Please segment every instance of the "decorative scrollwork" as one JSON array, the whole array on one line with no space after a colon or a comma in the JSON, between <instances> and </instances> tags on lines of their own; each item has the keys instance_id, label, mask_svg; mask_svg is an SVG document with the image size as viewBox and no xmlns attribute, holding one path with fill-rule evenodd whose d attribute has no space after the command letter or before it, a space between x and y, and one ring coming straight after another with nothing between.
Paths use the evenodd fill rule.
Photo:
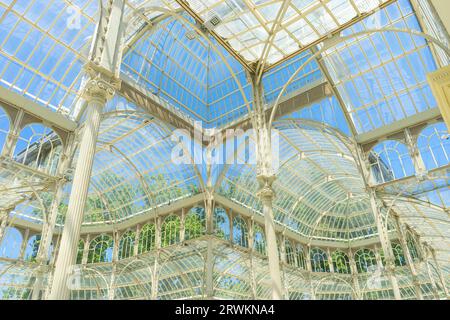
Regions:
<instances>
[{"instance_id":1,"label":"decorative scrollwork","mask_svg":"<svg viewBox=\"0 0 450 320\"><path fill-rule=\"evenodd\" d=\"M261 175L257 177L257 179L259 183L260 189L257 194L263 203L270 202L274 199L275 195L275 191L273 189L272 185L276 178L276 176L269 176Z\"/></svg>"},{"instance_id":2,"label":"decorative scrollwork","mask_svg":"<svg viewBox=\"0 0 450 320\"><path fill-rule=\"evenodd\" d=\"M104 103L114 97L115 93L120 87L121 83L120 79L117 79L110 75L99 67L94 65L91 63L87 65L86 64L85 69L90 78L85 85L83 95L85 99L89 101L94 100L99 100Z\"/></svg>"}]
</instances>

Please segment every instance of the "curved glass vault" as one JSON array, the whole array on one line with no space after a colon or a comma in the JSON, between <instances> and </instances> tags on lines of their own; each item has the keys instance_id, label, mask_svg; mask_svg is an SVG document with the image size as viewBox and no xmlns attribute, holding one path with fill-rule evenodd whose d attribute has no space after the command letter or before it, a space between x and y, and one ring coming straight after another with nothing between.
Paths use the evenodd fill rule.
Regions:
<instances>
[{"instance_id":1,"label":"curved glass vault","mask_svg":"<svg viewBox=\"0 0 450 320\"><path fill-rule=\"evenodd\" d=\"M449 299L450 285L450 161L449 104L444 104L430 79L450 65L449 35L431 0L186 0L42 0L24 1L0 0L0 299L162 299L346 299Z\"/></svg>"}]
</instances>

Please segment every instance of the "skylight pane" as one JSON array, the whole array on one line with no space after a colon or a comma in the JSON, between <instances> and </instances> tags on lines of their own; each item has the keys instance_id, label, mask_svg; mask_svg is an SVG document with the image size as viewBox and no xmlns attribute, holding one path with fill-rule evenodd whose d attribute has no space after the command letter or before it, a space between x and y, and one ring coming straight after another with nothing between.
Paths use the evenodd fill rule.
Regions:
<instances>
[{"instance_id":1,"label":"skylight pane","mask_svg":"<svg viewBox=\"0 0 450 320\"><path fill-rule=\"evenodd\" d=\"M436 103L431 99L427 100L422 91L428 87L424 71L430 72L436 69L433 57L427 44L412 37L407 33L384 32L360 37L346 41L345 45L341 45L327 51L325 55L325 60L333 78L359 133L364 133L427 110L436 107ZM379 21L386 21L385 27L391 25L403 29L414 29L420 31L417 20L412 12L403 16L398 3L394 3L377 14ZM370 28L366 24L373 18L369 18L342 33L348 35L357 30Z\"/></svg>"}]
</instances>

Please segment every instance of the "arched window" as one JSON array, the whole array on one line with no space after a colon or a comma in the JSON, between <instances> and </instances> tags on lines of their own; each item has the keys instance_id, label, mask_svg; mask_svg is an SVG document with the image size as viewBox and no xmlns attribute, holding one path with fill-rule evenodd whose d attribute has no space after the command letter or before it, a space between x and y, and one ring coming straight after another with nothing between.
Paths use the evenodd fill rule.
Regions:
<instances>
[{"instance_id":1,"label":"arched window","mask_svg":"<svg viewBox=\"0 0 450 320\"><path fill-rule=\"evenodd\" d=\"M0 108L0 154L1 154L6 139L9 133L10 121L9 117L1 107Z\"/></svg>"},{"instance_id":2,"label":"arched window","mask_svg":"<svg viewBox=\"0 0 450 320\"><path fill-rule=\"evenodd\" d=\"M236 216L233 220L233 242L238 245L244 247L248 247L248 231L246 222L239 216Z\"/></svg>"},{"instance_id":3,"label":"arched window","mask_svg":"<svg viewBox=\"0 0 450 320\"><path fill-rule=\"evenodd\" d=\"M202 207L193 207L186 216L185 221L185 239L187 240L197 238L205 234L206 232L206 222L205 209Z\"/></svg>"},{"instance_id":4,"label":"arched window","mask_svg":"<svg viewBox=\"0 0 450 320\"><path fill-rule=\"evenodd\" d=\"M4 234L0 247L0 257L12 259L18 259L20 255L20 251L23 240L22 234L15 228L11 227L7 227Z\"/></svg>"},{"instance_id":5,"label":"arched window","mask_svg":"<svg viewBox=\"0 0 450 320\"><path fill-rule=\"evenodd\" d=\"M417 144L422 158L427 169L427 170L431 170L435 168L447 165L450 161L450 137L448 129L444 123L439 123L430 126L424 129L419 136Z\"/></svg>"},{"instance_id":6,"label":"arched window","mask_svg":"<svg viewBox=\"0 0 450 320\"><path fill-rule=\"evenodd\" d=\"M359 249L355 254L355 261L358 273L359 272L360 273L372 271L377 265L375 254L372 250L366 249Z\"/></svg>"},{"instance_id":7,"label":"arched window","mask_svg":"<svg viewBox=\"0 0 450 320\"><path fill-rule=\"evenodd\" d=\"M338 273L349 274L351 273L349 258L348 257L344 252L340 251L335 251L331 254L334 270L334 272Z\"/></svg>"},{"instance_id":8,"label":"arched window","mask_svg":"<svg viewBox=\"0 0 450 320\"><path fill-rule=\"evenodd\" d=\"M295 266L296 264L295 253L290 241L289 240L285 240L285 252L286 260L287 264Z\"/></svg>"},{"instance_id":9,"label":"arched window","mask_svg":"<svg viewBox=\"0 0 450 320\"><path fill-rule=\"evenodd\" d=\"M34 235L33 237L29 238L26 249L25 250L24 260L29 261L36 261L40 244L41 242L41 235Z\"/></svg>"},{"instance_id":10,"label":"arched window","mask_svg":"<svg viewBox=\"0 0 450 320\"><path fill-rule=\"evenodd\" d=\"M149 223L142 227L141 231L140 232L139 237L138 254L141 254L153 250L155 247L156 232L155 225L151 223Z\"/></svg>"},{"instance_id":11,"label":"arched window","mask_svg":"<svg viewBox=\"0 0 450 320\"><path fill-rule=\"evenodd\" d=\"M313 248L310 253L311 265L313 273L314 272L330 272L327 254L321 249L317 248Z\"/></svg>"},{"instance_id":12,"label":"arched window","mask_svg":"<svg viewBox=\"0 0 450 320\"><path fill-rule=\"evenodd\" d=\"M113 248L114 243L112 237L106 234L102 234L91 241L89 248L88 259L88 263L112 262Z\"/></svg>"},{"instance_id":13,"label":"arched window","mask_svg":"<svg viewBox=\"0 0 450 320\"><path fill-rule=\"evenodd\" d=\"M222 208L215 208L214 213L214 231L217 236L222 239L226 240L230 240L230 221L228 215L224 209Z\"/></svg>"},{"instance_id":14,"label":"arched window","mask_svg":"<svg viewBox=\"0 0 450 320\"><path fill-rule=\"evenodd\" d=\"M254 224L254 234L253 249L257 252L262 255L266 255L266 245L265 236L263 228L259 225L258 224Z\"/></svg>"},{"instance_id":15,"label":"arched window","mask_svg":"<svg viewBox=\"0 0 450 320\"><path fill-rule=\"evenodd\" d=\"M390 140L389 141L385 141L375 146L369 154L369 160L373 176L378 183L382 183L409 176L414 175L414 166L407 147L398 141Z\"/></svg>"},{"instance_id":16,"label":"arched window","mask_svg":"<svg viewBox=\"0 0 450 320\"><path fill-rule=\"evenodd\" d=\"M165 219L161 227L161 246L164 247L172 245L180 242L180 228L181 222L180 217L172 215Z\"/></svg>"},{"instance_id":17,"label":"arched window","mask_svg":"<svg viewBox=\"0 0 450 320\"><path fill-rule=\"evenodd\" d=\"M401 245L398 243L392 243L392 248L396 266L404 266L406 265L406 261Z\"/></svg>"},{"instance_id":18,"label":"arched window","mask_svg":"<svg viewBox=\"0 0 450 320\"><path fill-rule=\"evenodd\" d=\"M85 243L84 243L83 239L80 239L78 245L77 257L76 264L82 264L83 255L84 251L84 247Z\"/></svg>"},{"instance_id":19,"label":"arched window","mask_svg":"<svg viewBox=\"0 0 450 320\"><path fill-rule=\"evenodd\" d=\"M18 162L44 172L51 174L56 174L56 170L59 162L62 148L62 142L59 136L51 129L40 124L31 124L24 127L19 135L14 154L14 160Z\"/></svg>"},{"instance_id":20,"label":"arched window","mask_svg":"<svg viewBox=\"0 0 450 320\"><path fill-rule=\"evenodd\" d=\"M417 249L417 244L415 239L413 235L409 232L407 232L406 235L406 239L407 245L411 258L415 261L421 260L420 259L419 251Z\"/></svg>"},{"instance_id":21,"label":"arched window","mask_svg":"<svg viewBox=\"0 0 450 320\"><path fill-rule=\"evenodd\" d=\"M130 230L130 231L125 232L122 236L119 243L119 248L118 255L119 259L125 259L130 257L133 255L135 242L136 233L135 232Z\"/></svg>"},{"instance_id":22,"label":"arched window","mask_svg":"<svg viewBox=\"0 0 450 320\"><path fill-rule=\"evenodd\" d=\"M298 243L295 247L297 260L297 265L298 267L306 270L307 268L306 260L305 255L304 248L299 244Z\"/></svg>"}]
</instances>

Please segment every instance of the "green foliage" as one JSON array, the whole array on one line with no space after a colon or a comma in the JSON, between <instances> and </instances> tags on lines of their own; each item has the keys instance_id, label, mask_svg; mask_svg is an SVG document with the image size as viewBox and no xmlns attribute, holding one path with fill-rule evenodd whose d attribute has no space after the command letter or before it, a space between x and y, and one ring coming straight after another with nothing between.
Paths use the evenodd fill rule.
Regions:
<instances>
[{"instance_id":1,"label":"green foliage","mask_svg":"<svg viewBox=\"0 0 450 320\"><path fill-rule=\"evenodd\" d=\"M87 220L91 222L107 221L128 216L164 203L170 203L175 199L182 197L185 193L196 194L200 191L195 184L191 184L183 190L179 185L178 181L165 176L161 173L146 178L148 190L144 190L144 185L141 183L133 184L125 180L125 178L113 172L104 172L95 179L99 181L109 189L101 197L96 193L92 193L88 196L86 208L89 213ZM143 199L140 201L134 201L137 199ZM148 193L151 199L148 199Z\"/></svg>"},{"instance_id":2,"label":"green foliage","mask_svg":"<svg viewBox=\"0 0 450 320\"><path fill-rule=\"evenodd\" d=\"M228 181L228 188L226 188L222 185L219 186L219 188L218 193L222 195L227 198L231 198L236 196L236 190L237 190L236 186L238 183L238 177L231 177L230 181Z\"/></svg>"},{"instance_id":3,"label":"green foliage","mask_svg":"<svg viewBox=\"0 0 450 320\"><path fill-rule=\"evenodd\" d=\"M200 191L197 185L193 184L190 184L188 187L189 194L190 192L193 195L198 194Z\"/></svg>"},{"instance_id":4,"label":"green foliage","mask_svg":"<svg viewBox=\"0 0 450 320\"><path fill-rule=\"evenodd\" d=\"M340 251L336 251L332 253L332 258L334 269L335 272L339 273L348 274L351 272L349 263L349 259L347 255L344 253Z\"/></svg>"},{"instance_id":5,"label":"green foliage","mask_svg":"<svg viewBox=\"0 0 450 320\"><path fill-rule=\"evenodd\" d=\"M88 196L86 205L89 215L87 219L91 222L114 220L116 218L130 215L136 211L134 200L137 197L142 197L144 194L142 186L139 183L136 187L124 179L124 178L112 172L104 172L95 179L107 188L108 191L104 192L101 197L96 193L92 193Z\"/></svg>"},{"instance_id":6,"label":"green foliage","mask_svg":"<svg viewBox=\"0 0 450 320\"><path fill-rule=\"evenodd\" d=\"M406 265L406 259L403 252L401 245L398 243L392 243L392 247L395 260L395 265L398 266L402 266Z\"/></svg>"},{"instance_id":7,"label":"green foliage","mask_svg":"<svg viewBox=\"0 0 450 320\"><path fill-rule=\"evenodd\" d=\"M310 255L312 271L315 272L329 272L330 270L329 264L328 260L327 255L323 250L318 248L315 248L311 250Z\"/></svg>"},{"instance_id":8,"label":"green foliage","mask_svg":"<svg viewBox=\"0 0 450 320\"><path fill-rule=\"evenodd\" d=\"M179 217L177 216L170 216L165 219L164 222L161 227L161 246L164 247L172 245L180 242L180 237L181 221Z\"/></svg>"},{"instance_id":9,"label":"green foliage","mask_svg":"<svg viewBox=\"0 0 450 320\"><path fill-rule=\"evenodd\" d=\"M167 178L161 173L154 176L152 176L148 179L150 192L153 196L153 205L165 203L170 203L174 199L181 197L184 193L182 189L178 185L178 181L172 181L172 184L167 183L172 180Z\"/></svg>"},{"instance_id":10,"label":"green foliage","mask_svg":"<svg viewBox=\"0 0 450 320\"><path fill-rule=\"evenodd\" d=\"M136 233L133 231L127 231L122 237L119 244L119 251L118 253L119 259L124 259L128 258L133 255L135 242Z\"/></svg>"},{"instance_id":11,"label":"green foliage","mask_svg":"<svg viewBox=\"0 0 450 320\"><path fill-rule=\"evenodd\" d=\"M187 240L197 238L205 234L205 227L206 221L205 212L204 208L200 207L196 207L191 209L185 220L185 239Z\"/></svg>"},{"instance_id":12,"label":"green foliage","mask_svg":"<svg viewBox=\"0 0 450 320\"><path fill-rule=\"evenodd\" d=\"M51 192L43 192L39 194L39 195L45 208L47 215L50 213L51 208L54 196L55 195ZM66 216L68 205L62 202L58 205L58 218L57 222L61 224L64 220L65 216L65 214ZM37 207L35 207L32 211L32 216L39 217L43 219L44 217L41 206Z\"/></svg>"},{"instance_id":13,"label":"green foliage","mask_svg":"<svg viewBox=\"0 0 450 320\"><path fill-rule=\"evenodd\" d=\"M112 250L113 246L113 240L111 236L105 235L100 235L91 242L89 250L88 259L88 263L92 263L107 262L108 260L108 254Z\"/></svg>"},{"instance_id":14,"label":"green foliage","mask_svg":"<svg viewBox=\"0 0 450 320\"><path fill-rule=\"evenodd\" d=\"M78 245L77 257L76 264L81 264L82 262L84 248L84 244L83 240L80 240L78 244Z\"/></svg>"},{"instance_id":15,"label":"green foliage","mask_svg":"<svg viewBox=\"0 0 450 320\"><path fill-rule=\"evenodd\" d=\"M383 266L385 266L386 265L386 261L383 249L381 247L378 252L379 252L380 259Z\"/></svg>"},{"instance_id":16,"label":"green foliage","mask_svg":"<svg viewBox=\"0 0 450 320\"><path fill-rule=\"evenodd\" d=\"M260 226L256 224L254 227L254 249L259 253L263 255L266 255L266 247L264 231Z\"/></svg>"},{"instance_id":17,"label":"green foliage","mask_svg":"<svg viewBox=\"0 0 450 320\"><path fill-rule=\"evenodd\" d=\"M154 224L146 224L142 229L139 236L138 251L139 255L140 254L151 251L155 248L156 229Z\"/></svg>"},{"instance_id":18,"label":"green foliage","mask_svg":"<svg viewBox=\"0 0 450 320\"><path fill-rule=\"evenodd\" d=\"M357 269L359 273L367 272L371 266L376 266L377 264L375 254L372 250L368 249L359 249L355 254L355 261ZM382 257L382 262L384 259L384 257Z\"/></svg>"},{"instance_id":19,"label":"green foliage","mask_svg":"<svg viewBox=\"0 0 450 320\"><path fill-rule=\"evenodd\" d=\"M408 232L406 235L407 247L409 251L411 258L415 261L419 261L420 259L419 251L418 251L417 247L416 242L413 236Z\"/></svg>"},{"instance_id":20,"label":"green foliage","mask_svg":"<svg viewBox=\"0 0 450 320\"><path fill-rule=\"evenodd\" d=\"M36 262L37 257L41 240L41 235L36 235L36 236L30 239L29 241L33 240L32 241L31 246L31 252L25 256L26 260L27 261L32 262Z\"/></svg>"},{"instance_id":21,"label":"green foliage","mask_svg":"<svg viewBox=\"0 0 450 320\"><path fill-rule=\"evenodd\" d=\"M246 222L240 217L238 216L234 218L233 223L233 242L243 247L248 247L248 231Z\"/></svg>"},{"instance_id":22,"label":"green foliage","mask_svg":"<svg viewBox=\"0 0 450 320\"><path fill-rule=\"evenodd\" d=\"M220 238L225 240L229 240L230 238L230 231L229 218L227 214L224 209L220 208L216 208L214 212L214 227L216 236Z\"/></svg>"},{"instance_id":23,"label":"green foliage","mask_svg":"<svg viewBox=\"0 0 450 320\"><path fill-rule=\"evenodd\" d=\"M0 290L0 300L28 300L30 297L32 290L27 288L22 289L22 288L11 287L7 287L7 288Z\"/></svg>"},{"instance_id":24,"label":"green foliage","mask_svg":"<svg viewBox=\"0 0 450 320\"><path fill-rule=\"evenodd\" d=\"M86 203L86 213L85 220L91 222L109 221L118 218L122 218L163 203L169 203L187 193L192 194L199 194L198 186L192 183L183 190L179 185L179 181L166 177L162 173L145 178L149 189L146 192L142 183L133 184L120 175L113 172L104 172L95 178L100 184L105 186L106 191L101 196L96 192L92 192L88 195ZM45 207L46 213L50 211L54 195L52 192L42 192L40 196ZM58 218L57 223L62 224L64 222L68 207L66 203L61 202L58 207ZM38 207L33 210L32 214L37 217L44 218L42 208ZM147 194L151 194L151 199L148 199Z\"/></svg>"}]
</instances>

